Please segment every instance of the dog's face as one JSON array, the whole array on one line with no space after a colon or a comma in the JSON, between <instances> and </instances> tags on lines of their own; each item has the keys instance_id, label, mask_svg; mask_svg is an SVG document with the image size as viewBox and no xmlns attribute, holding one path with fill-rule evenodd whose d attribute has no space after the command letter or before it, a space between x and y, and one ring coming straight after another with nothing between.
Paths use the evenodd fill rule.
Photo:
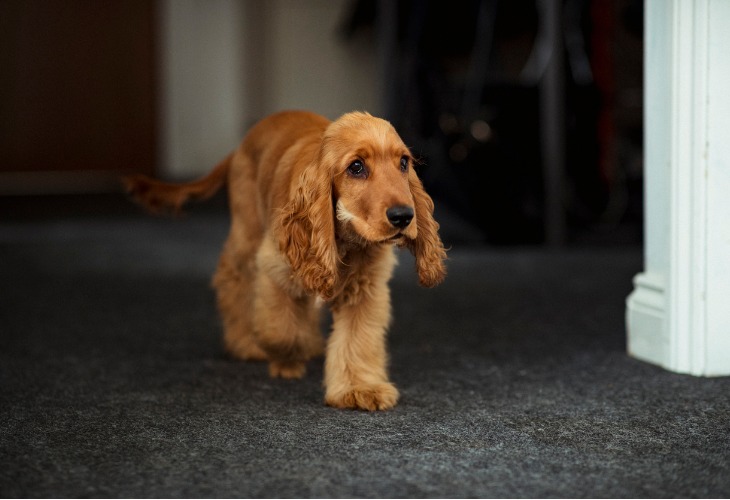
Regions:
<instances>
[{"instance_id":1,"label":"dog's face","mask_svg":"<svg viewBox=\"0 0 730 500\"><path fill-rule=\"evenodd\" d=\"M434 205L413 169L413 161L408 149L388 122L365 113L348 113L329 125L322 138L317 159L308 166L297 180L296 191L277 219L279 246L306 289L317 293L324 298L330 298L338 273L338 240L363 245L392 243L406 247L415 255L419 282L424 286L434 286L442 281L446 272L444 264L446 253L438 234L439 225L433 218Z\"/></svg>"},{"instance_id":2,"label":"dog's face","mask_svg":"<svg viewBox=\"0 0 730 500\"><path fill-rule=\"evenodd\" d=\"M417 212L411 186L413 160L409 151L395 130L387 121L362 113L353 113L344 116L329 127L323 141L321 153L324 165L331 169L333 196L339 236L346 239L360 239L370 243L391 243L404 244L408 240L415 240L418 233Z\"/></svg>"}]
</instances>

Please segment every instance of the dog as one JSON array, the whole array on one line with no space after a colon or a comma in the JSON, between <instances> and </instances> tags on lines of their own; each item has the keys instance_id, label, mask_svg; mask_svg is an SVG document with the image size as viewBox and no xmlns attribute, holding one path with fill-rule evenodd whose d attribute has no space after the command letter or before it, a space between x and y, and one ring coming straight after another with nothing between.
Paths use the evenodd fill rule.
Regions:
<instances>
[{"instance_id":1,"label":"dog","mask_svg":"<svg viewBox=\"0 0 730 500\"><path fill-rule=\"evenodd\" d=\"M386 334L391 318L389 282L397 258L393 247L406 247L414 254L420 285L433 288L446 277L446 254L433 215L434 205L415 172L413 156L390 123L363 112L348 113L334 121L307 111L287 111L268 116L252 127L238 148L201 179L187 184L168 184L140 175L123 178L127 191L136 201L152 212L177 211L189 200L205 200L227 183L231 225L213 280L224 329L224 349L236 359L268 361L270 376L288 379L302 378L309 359L325 354L324 373L325 403L333 407L381 411L396 406L400 393L389 380ZM326 302L332 311L332 330L326 343L319 329L319 311Z\"/></svg>"}]
</instances>

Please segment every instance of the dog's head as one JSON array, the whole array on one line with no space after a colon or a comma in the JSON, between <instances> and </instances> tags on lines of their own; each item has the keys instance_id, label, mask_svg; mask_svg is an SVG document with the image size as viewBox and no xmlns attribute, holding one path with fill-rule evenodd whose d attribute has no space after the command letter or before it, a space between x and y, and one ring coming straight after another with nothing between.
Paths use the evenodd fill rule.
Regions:
<instances>
[{"instance_id":1,"label":"dog's head","mask_svg":"<svg viewBox=\"0 0 730 500\"><path fill-rule=\"evenodd\" d=\"M337 240L359 245L395 244L408 247L415 256L420 284L430 287L440 283L445 276L444 261L446 254L438 234L438 225L433 218L433 202L426 193L413 167L414 162L409 150L390 123L365 113L348 113L330 124L323 136L316 161L306 168L299 180L297 191L280 218L282 229L280 247L307 288L327 298L331 296L337 272Z\"/></svg>"}]
</instances>

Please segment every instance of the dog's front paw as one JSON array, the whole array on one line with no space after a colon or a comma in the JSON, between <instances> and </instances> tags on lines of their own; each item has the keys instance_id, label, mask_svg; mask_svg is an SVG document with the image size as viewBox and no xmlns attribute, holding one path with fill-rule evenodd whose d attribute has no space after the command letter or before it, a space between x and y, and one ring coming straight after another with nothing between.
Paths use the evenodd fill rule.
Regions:
<instances>
[{"instance_id":1,"label":"dog's front paw","mask_svg":"<svg viewBox=\"0 0 730 500\"><path fill-rule=\"evenodd\" d=\"M333 393L328 392L325 397L325 401L327 405L339 408L359 409L371 411L382 410L386 410L394 407L398 400L399 393L393 384L387 383L355 386L341 392Z\"/></svg>"},{"instance_id":2,"label":"dog's front paw","mask_svg":"<svg viewBox=\"0 0 730 500\"><path fill-rule=\"evenodd\" d=\"M304 362L297 362L299 361L290 362L270 361L269 366L269 373L272 378L295 379L300 379L306 374L306 366Z\"/></svg>"}]
</instances>

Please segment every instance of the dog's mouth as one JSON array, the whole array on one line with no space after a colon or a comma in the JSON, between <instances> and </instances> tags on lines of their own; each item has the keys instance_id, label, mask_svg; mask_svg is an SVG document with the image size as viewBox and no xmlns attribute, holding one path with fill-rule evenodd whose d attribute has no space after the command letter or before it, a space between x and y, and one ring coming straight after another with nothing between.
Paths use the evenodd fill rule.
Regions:
<instances>
[{"instance_id":1,"label":"dog's mouth","mask_svg":"<svg viewBox=\"0 0 730 500\"><path fill-rule=\"evenodd\" d=\"M402 232L399 232L395 234L383 240L382 239L382 243L389 243L399 245L401 245L405 243L406 237Z\"/></svg>"}]
</instances>

